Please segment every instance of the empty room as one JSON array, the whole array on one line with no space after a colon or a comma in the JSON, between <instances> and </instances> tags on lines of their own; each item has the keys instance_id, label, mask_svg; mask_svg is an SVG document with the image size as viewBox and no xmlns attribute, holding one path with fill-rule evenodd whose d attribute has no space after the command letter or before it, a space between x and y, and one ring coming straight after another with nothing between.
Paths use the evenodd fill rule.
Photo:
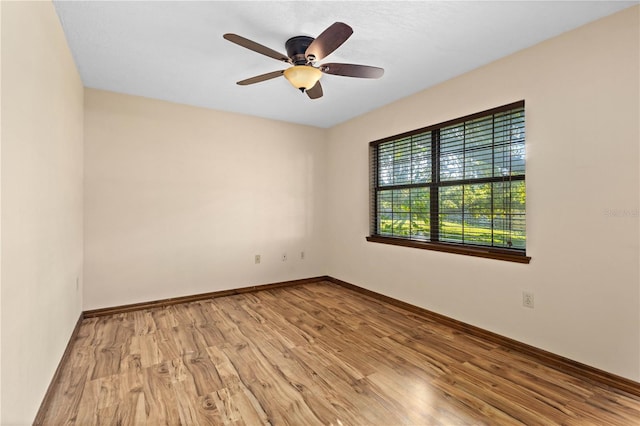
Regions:
<instances>
[{"instance_id":1,"label":"empty room","mask_svg":"<svg viewBox=\"0 0 640 426\"><path fill-rule=\"evenodd\" d=\"M640 1L67 1L0 1L0 425L640 425Z\"/></svg>"}]
</instances>

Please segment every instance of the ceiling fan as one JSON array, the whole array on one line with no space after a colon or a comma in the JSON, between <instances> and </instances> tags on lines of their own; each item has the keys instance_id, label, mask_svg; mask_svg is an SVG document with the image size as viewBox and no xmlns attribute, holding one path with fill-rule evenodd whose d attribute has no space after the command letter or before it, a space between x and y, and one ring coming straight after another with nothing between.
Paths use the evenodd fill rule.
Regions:
<instances>
[{"instance_id":1,"label":"ceiling fan","mask_svg":"<svg viewBox=\"0 0 640 426\"><path fill-rule=\"evenodd\" d=\"M263 74L236 82L240 85L248 85L283 76L296 88L305 93L312 99L323 97L323 90L319 80L323 73L327 74L361 78L380 78L385 73L382 68L364 65L337 63L330 63L315 65L316 61L320 61L341 46L353 33L353 29L345 23L337 22L330 26L316 38L305 36L298 36L290 38L285 44L287 56L251 40L235 34L229 33L222 35L225 39L248 49L283 62L294 65L286 69Z\"/></svg>"}]
</instances>

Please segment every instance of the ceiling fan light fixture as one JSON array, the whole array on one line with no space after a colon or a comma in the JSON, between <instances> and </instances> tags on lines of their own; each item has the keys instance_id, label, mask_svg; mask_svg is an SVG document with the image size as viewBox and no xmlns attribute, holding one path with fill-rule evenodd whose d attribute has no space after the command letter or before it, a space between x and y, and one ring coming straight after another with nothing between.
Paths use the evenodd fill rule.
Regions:
<instances>
[{"instance_id":1,"label":"ceiling fan light fixture","mask_svg":"<svg viewBox=\"0 0 640 426\"><path fill-rule=\"evenodd\" d=\"M311 89L320 80L322 73L320 70L314 67L306 65L297 65L289 68L284 71L285 78L297 89L303 91Z\"/></svg>"}]
</instances>

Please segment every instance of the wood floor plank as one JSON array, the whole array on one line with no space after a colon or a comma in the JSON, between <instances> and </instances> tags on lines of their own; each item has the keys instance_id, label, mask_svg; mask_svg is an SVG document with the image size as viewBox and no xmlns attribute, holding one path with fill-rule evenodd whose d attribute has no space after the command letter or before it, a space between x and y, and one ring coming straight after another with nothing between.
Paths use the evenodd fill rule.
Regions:
<instances>
[{"instance_id":1,"label":"wood floor plank","mask_svg":"<svg viewBox=\"0 0 640 426\"><path fill-rule=\"evenodd\" d=\"M58 419L66 424L73 424L76 420L81 400L84 394L84 390L89 380L89 375L92 368L92 360L93 352L90 348L82 346L83 347L74 347L68 366L62 369L60 379L56 387L55 397L48 408L50 418ZM84 341L84 338L79 337L79 341ZM71 365L75 366L72 368L68 367Z\"/></svg>"},{"instance_id":2,"label":"wood floor plank","mask_svg":"<svg viewBox=\"0 0 640 426\"><path fill-rule=\"evenodd\" d=\"M293 348L291 351L295 357L310 368L316 382L321 381L330 389L332 404L339 412L344 413L342 417L338 416L343 424L396 424L398 416L390 411L372 396L367 384L363 381L365 377L355 372L346 364L331 354L324 352L316 345ZM319 352L324 355L319 357Z\"/></svg>"},{"instance_id":3,"label":"wood floor plank","mask_svg":"<svg viewBox=\"0 0 640 426\"><path fill-rule=\"evenodd\" d=\"M134 326L134 332L136 336L148 334L157 331L157 326L151 311L135 311L135 312L129 313L128 316L133 318Z\"/></svg>"},{"instance_id":4,"label":"wood floor plank","mask_svg":"<svg viewBox=\"0 0 640 426\"><path fill-rule=\"evenodd\" d=\"M155 325L157 329L170 329L174 327L179 325L175 317L172 313L173 311L170 306L165 306L167 307L149 309Z\"/></svg>"},{"instance_id":5,"label":"wood floor plank","mask_svg":"<svg viewBox=\"0 0 640 426\"><path fill-rule=\"evenodd\" d=\"M214 347L209 347L208 352L215 364L222 381L225 385L225 392L221 395L225 403L224 412L228 414L228 419L232 422L242 422L249 421L245 424L256 424L256 420L263 424L269 423L269 418L262 405L255 395L247 387L235 365L222 348Z\"/></svg>"},{"instance_id":6,"label":"wood floor plank","mask_svg":"<svg viewBox=\"0 0 640 426\"><path fill-rule=\"evenodd\" d=\"M558 410L556 406L545 403L531 396L527 391L517 384L489 374L484 370L469 363L465 363L457 367L454 374L442 378L442 380L452 379L458 388L464 389L473 395L483 394L483 400L492 407L527 425L543 425L552 424L554 420L564 422L567 417L567 411Z\"/></svg>"},{"instance_id":7,"label":"wood floor plank","mask_svg":"<svg viewBox=\"0 0 640 426\"><path fill-rule=\"evenodd\" d=\"M450 426L457 425L600 425L628 426L640 424L640 398L544 365L527 355L482 339L404 309L325 281L234 295L83 320L44 412L45 425L408 425Z\"/></svg>"},{"instance_id":8,"label":"wood floor plank","mask_svg":"<svg viewBox=\"0 0 640 426\"><path fill-rule=\"evenodd\" d=\"M265 303L249 305L251 309L257 312L264 317L269 318L268 322L264 324L265 330L267 336L277 338L286 343L287 347L292 347L309 344L314 342L313 336L294 326L285 318L284 314L280 313L277 309L270 307Z\"/></svg>"}]
</instances>

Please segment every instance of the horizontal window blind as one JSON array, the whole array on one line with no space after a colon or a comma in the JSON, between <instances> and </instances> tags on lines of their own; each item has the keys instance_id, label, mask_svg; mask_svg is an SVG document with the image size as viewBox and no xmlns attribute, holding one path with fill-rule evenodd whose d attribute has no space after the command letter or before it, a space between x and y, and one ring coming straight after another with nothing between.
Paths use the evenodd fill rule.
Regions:
<instances>
[{"instance_id":1,"label":"horizontal window blind","mask_svg":"<svg viewBox=\"0 0 640 426\"><path fill-rule=\"evenodd\" d=\"M524 252L526 246L525 197L525 129L524 100L513 104L370 143L371 175L371 235L407 239L418 241L486 247Z\"/></svg>"}]
</instances>

